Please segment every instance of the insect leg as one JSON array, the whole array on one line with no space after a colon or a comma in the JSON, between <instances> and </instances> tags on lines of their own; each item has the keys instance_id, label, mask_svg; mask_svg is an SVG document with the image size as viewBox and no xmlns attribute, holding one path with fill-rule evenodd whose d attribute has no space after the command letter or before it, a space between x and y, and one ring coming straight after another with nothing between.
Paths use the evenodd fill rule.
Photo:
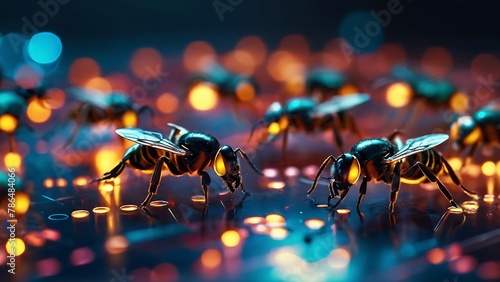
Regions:
<instances>
[{"instance_id":1,"label":"insect leg","mask_svg":"<svg viewBox=\"0 0 500 282\"><path fill-rule=\"evenodd\" d=\"M88 104L84 104L81 108L79 113L75 121L77 123L76 124L70 136L66 141L63 146L63 148L65 148L69 146L74 140L78 132L78 131L84 122L86 117L88 116L90 108Z\"/></svg>"},{"instance_id":2,"label":"insect leg","mask_svg":"<svg viewBox=\"0 0 500 282\"><path fill-rule=\"evenodd\" d=\"M201 180L202 188L204 193L205 201L205 205L208 205L209 193L209 186L211 182L211 180L207 172L203 171L201 174Z\"/></svg>"},{"instance_id":3,"label":"insect leg","mask_svg":"<svg viewBox=\"0 0 500 282\"><path fill-rule=\"evenodd\" d=\"M318 183L320 177L322 173L325 168L329 163L331 160L336 161L336 159L331 155L327 157L322 164L319 169L312 185L311 188L307 191L307 195L311 195L312 193L315 189Z\"/></svg>"},{"instance_id":4,"label":"insect leg","mask_svg":"<svg viewBox=\"0 0 500 282\"><path fill-rule=\"evenodd\" d=\"M367 187L368 178L366 177L364 177L359 189L359 193L360 193L357 204L357 209L359 210L360 205L365 195L366 195Z\"/></svg>"},{"instance_id":5,"label":"insect leg","mask_svg":"<svg viewBox=\"0 0 500 282\"><path fill-rule=\"evenodd\" d=\"M389 208L389 212L392 213L394 212L394 207L397 200L401 182L400 179L400 162L397 162L394 168L393 177L393 179L391 185L390 201Z\"/></svg>"},{"instance_id":6,"label":"insect leg","mask_svg":"<svg viewBox=\"0 0 500 282\"><path fill-rule=\"evenodd\" d=\"M148 194L140 206L141 209L148 205L150 202L153 196L157 194L158 186L161 180L161 175L164 162L166 163L170 162L167 156L161 156L157 161L150 181L150 185L148 189Z\"/></svg>"},{"instance_id":7,"label":"insect leg","mask_svg":"<svg viewBox=\"0 0 500 282\"><path fill-rule=\"evenodd\" d=\"M444 185L431 170L421 163L417 162L414 166L417 166L424 174L427 177L429 181L437 183L438 187L442 193L449 201L454 207L459 207L459 205L454 201L452 196L451 194Z\"/></svg>"},{"instance_id":8,"label":"insect leg","mask_svg":"<svg viewBox=\"0 0 500 282\"><path fill-rule=\"evenodd\" d=\"M456 174L453 169L447 161L447 160L442 157L443 164L444 164L448 173L450 177L456 185L457 185L462 189L464 193L471 197L476 199L477 200L479 198L476 192L471 191L462 185L460 180Z\"/></svg>"}]
</instances>

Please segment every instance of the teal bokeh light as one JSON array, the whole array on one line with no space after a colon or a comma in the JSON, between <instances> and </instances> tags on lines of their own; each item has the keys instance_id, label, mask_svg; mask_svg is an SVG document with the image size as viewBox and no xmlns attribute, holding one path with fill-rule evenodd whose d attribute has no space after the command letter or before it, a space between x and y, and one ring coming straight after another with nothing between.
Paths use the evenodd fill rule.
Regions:
<instances>
[{"instance_id":1,"label":"teal bokeh light","mask_svg":"<svg viewBox=\"0 0 500 282\"><path fill-rule=\"evenodd\" d=\"M48 32L44 32L36 34L32 37L29 43L28 50L30 57L36 62L42 64L48 64L52 63L57 60L60 56L62 51L62 43L58 36L52 33Z\"/></svg>"}]
</instances>

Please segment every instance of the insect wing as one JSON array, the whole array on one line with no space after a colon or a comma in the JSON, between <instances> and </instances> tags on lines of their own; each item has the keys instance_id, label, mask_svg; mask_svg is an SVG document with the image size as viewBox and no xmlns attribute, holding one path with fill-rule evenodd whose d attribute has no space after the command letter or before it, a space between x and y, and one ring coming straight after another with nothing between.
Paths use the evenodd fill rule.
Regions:
<instances>
[{"instance_id":1,"label":"insect wing","mask_svg":"<svg viewBox=\"0 0 500 282\"><path fill-rule=\"evenodd\" d=\"M141 129L135 128L122 128L115 131L115 132L122 137L142 145L144 145L167 151L175 154L184 155L189 155L189 152L172 142L166 139L164 139L161 133L146 131Z\"/></svg>"},{"instance_id":2,"label":"insect wing","mask_svg":"<svg viewBox=\"0 0 500 282\"><path fill-rule=\"evenodd\" d=\"M352 95L337 96L325 102L318 105L314 110L313 115L320 116L328 115L340 112L354 107L364 103L370 100L370 96L367 94L350 94Z\"/></svg>"},{"instance_id":3,"label":"insect wing","mask_svg":"<svg viewBox=\"0 0 500 282\"><path fill-rule=\"evenodd\" d=\"M109 105L108 100L108 95L103 94L98 91L93 91L88 89L75 87L71 87L65 90L65 92L71 97L75 98L77 101L82 102L96 106L102 109L106 109Z\"/></svg>"},{"instance_id":4,"label":"insect wing","mask_svg":"<svg viewBox=\"0 0 500 282\"><path fill-rule=\"evenodd\" d=\"M430 134L410 139L408 139L404 147L393 155L389 157L384 160L385 163L390 163L395 161L400 160L406 157L432 148L446 141L450 137L446 134Z\"/></svg>"}]
</instances>

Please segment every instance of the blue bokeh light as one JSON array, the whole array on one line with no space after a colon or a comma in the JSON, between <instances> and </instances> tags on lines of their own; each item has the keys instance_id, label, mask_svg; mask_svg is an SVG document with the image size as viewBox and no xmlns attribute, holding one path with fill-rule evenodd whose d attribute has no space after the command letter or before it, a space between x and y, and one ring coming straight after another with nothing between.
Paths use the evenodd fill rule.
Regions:
<instances>
[{"instance_id":1,"label":"blue bokeh light","mask_svg":"<svg viewBox=\"0 0 500 282\"><path fill-rule=\"evenodd\" d=\"M36 62L42 64L49 64L55 62L60 56L62 52L62 43L58 36L52 33L48 32L43 32L37 34L32 37L29 43L28 50L30 57Z\"/></svg>"}]
</instances>

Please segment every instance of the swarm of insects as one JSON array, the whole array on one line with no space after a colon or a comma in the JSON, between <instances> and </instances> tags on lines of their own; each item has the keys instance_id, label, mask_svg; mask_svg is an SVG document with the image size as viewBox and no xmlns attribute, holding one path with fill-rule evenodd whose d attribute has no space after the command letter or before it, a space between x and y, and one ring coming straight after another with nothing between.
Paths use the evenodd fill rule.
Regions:
<instances>
[{"instance_id":1,"label":"swarm of insects","mask_svg":"<svg viewBox=\"0 0 500 282\"><path fill-rule=\"evenodd\" d=\"M233 194L239 186L246 193L242 180L239 161L237 157L238 153L243 156L257 173L262 174L244 151L239 148L233 149L227 145L221 146L216 138L208 134L199 132L192 132L175 124L169 123L168 125L173 128L168 138L164 139L161 133L147 131L136 128L127 128L117 129L116 133L122 137L137 143L126 151L121 162L102 177L92 180L92 182L104 180L119 176L127 164L134 168L142 170L153 170L147 196L141 204L141 208L148 205L157 191L161 178L161 173L164 168L174 175L179 176L186 174L196 174L200 176L206 204L208 204L208 194L211 181L209 174L205 171L208 167L212 166L217 175L221 178L226 185L228 190Z\"/></svg>"},{"instance_id":2,"label":"swarm of insects","mask_svg":"<svg viewBox=\"0 0 500 282\"><path fill-rule=\"evenodd\" d=\"M392 214L397 198L401 183L416 184L429 181L436 183L441 192L453 206L458 207L451 194L437 176L445 170L450 176L454 183L460 187L466 194L477 199L477 194L464 187L448 162L433 148L447 140L449 136L445 134L431 134L409 139L403 144L396 132L387 139L366 139L359 142L352 147L349 153L343 153L337 159L331 155L326 158L320 167L312 185L307 194L311 195L314 190L323 171L329 163L333 161L330 178L328 202L335 197L340 197L339 201L332 208L336 208L345 199L352 185L356 183L359 177L363 177L359 190L360 195L357 204L358 210L367 190L367 181L383 182L391 186L389 210Z\"/></svg>"}]
</instances>

